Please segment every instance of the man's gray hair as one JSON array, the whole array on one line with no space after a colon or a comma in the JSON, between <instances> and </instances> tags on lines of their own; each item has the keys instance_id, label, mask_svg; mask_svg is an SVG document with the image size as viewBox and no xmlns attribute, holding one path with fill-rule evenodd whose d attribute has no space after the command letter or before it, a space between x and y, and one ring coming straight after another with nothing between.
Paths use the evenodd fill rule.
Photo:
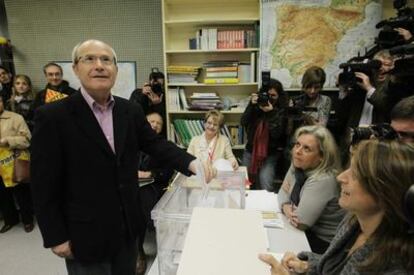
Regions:
<instances>
[{"instance_id":1,"label":"man's gray hair","mask_svg":"<svg viewBox=\"0 0 414 275\"><path fill-rule=\"evenodd\" d=\"M117 57L116 53L113 48L106 43L102 41L94 39L90 39L82 42L80 42L73 48L72 53L72 63L74 64L78 63L79 59L78 51L81 46L87 43L95 42L96 43L100 43L104 44L109 47L113 55L114 59L114 64L117 65Z\"/></svg>"}]
</instances>

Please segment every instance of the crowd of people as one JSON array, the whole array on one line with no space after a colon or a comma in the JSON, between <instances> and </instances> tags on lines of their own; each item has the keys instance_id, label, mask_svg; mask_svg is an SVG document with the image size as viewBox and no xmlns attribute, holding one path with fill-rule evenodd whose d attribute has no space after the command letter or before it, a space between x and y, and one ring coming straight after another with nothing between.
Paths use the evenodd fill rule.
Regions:
<instances>
[{"instance_id":1,"label":"crowd of people","mask_svg":"<svg viewBox=\"0 0 414 275\"><path fill-rule=\"evenodd\" d=\"M0 66L0 156L31 148L31 182L20 183L12 182L3 171L0 178L0 209L4 222L0 232L4 234L21 220L27 233L33 231L35 215L46 247L58 256L64 258L69 274L145 274L146 257L143 245L146 230L151 227L150 211L163 194L175 170L188 175L197 173L198 161L202 163L206 177L210 179L214 174L214 162L219 159L226 159L235 171L241 164L247 167L252 188L278 192L280 209L294 227L305 232L312 251L298 254L286 253L281 264L269 255L259 255L260 259L270 265L272 274L288 274L292 272L314 274L387 274L410 274L414 269L414 237L410 223L401 206L402 199L412 183L414 174L414 96L396 96L390 87L393 58L386 50L374 56L383 65L373 79L357 71L358 88L350 92L341 88L337 99L321 94L326 78L324 70L316 65L307 69L302 78L302 93L296 97L289 97L280 81L272 78L263 89L269 97L262 103L256 90L251 94L250 101L241 118L241 125L246 129L247 143L240 163L234 155L228 138L219 132L224 123L224 115L217 110L206 112L204 119L204 133L192 139L186 152L166 139L165 76L157 70L151 72L148 83L133 92L129 100L113 96L111 90L117 77L117 55L110 45L98 40L87 40L75 46L72 53L73 69L81 84L80 90L73 90L63 78L62 68L57 63L48 63L42 68L48 85L42 90L34 94L30 78L21 74L13 76L6 67ZM372 133L371 138L349 146L344 129L385 122L391 125L397 138L387 140ZM275 184L276 176L284 178L279 191ZM331 126L332 110L335 114L336 128Z\"/></svg>"}]
</instances>

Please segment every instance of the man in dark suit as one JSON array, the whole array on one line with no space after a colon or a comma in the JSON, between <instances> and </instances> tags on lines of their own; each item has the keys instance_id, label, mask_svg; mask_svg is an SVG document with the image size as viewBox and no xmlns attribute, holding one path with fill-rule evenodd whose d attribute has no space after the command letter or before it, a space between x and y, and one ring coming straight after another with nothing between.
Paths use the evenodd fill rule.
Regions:
<instances>
[{"instance_id":1,"label":"man in dark suit","mask_svg":"<svg viewBox=\"0 0 414 275\"><path fill-rule=\"evenodd\" d=\"M117 73L116 54L110 46L98 40L89 40L77 45L72 52L73 68L82 85L80 91L62 100L44 105L37 110L35 118L35 127L32 140L32 182L35 211L46 249L50 247L55 254L66 259L66 264L69 274L134 274L136 257L136 238L140 225L143 221L140 211L136 173L138 151L142 151L153 156L161 163L185 173L195 172L196 163L193 157L156 134L151 128L144 115L142 109L124 99L111 95L111 89L115 82Z\"/></svg>"}]
</instances>

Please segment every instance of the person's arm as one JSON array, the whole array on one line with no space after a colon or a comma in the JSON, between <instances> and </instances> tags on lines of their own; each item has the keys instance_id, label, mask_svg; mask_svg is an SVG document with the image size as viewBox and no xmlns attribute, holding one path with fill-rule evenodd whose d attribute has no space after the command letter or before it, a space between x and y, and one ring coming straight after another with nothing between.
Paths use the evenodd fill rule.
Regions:
<instances>
[{"instance_id":1,"label":"person's arm","mask_svg":"<svg viewBox=\"0 0 414 275\"><path fill-rule=\"evenodd\" d=\"M11 118L12 119L11 123L13 125L9 125L15 129L11 129L9 130L14 130L14 135L10 135L4 136L0 139L0 144L4 145L10 148L11 149L24 149L28 148L30 144L31 134L29 129L24 119L21 115L16 114L16 115Z\"/></svg>"},{"instance_id":2,"label":"person's arm","mask_svg":"<svg viewBox=\"0 0 414 275\"><path fill-rule=\"evenodd\" d=\"M287 172L283 181L282 187L279 190L278 195L277 193L278 199L279 207L283 213L283 205L288 204L290 205L290 189L291 191L294 185L293 170L294 168L291 166Z\"/></svg>"},{"instance_id":3,"label":"person's arm","mask_svg":"<svg viewBox=\"0 0 414 275\"><path fill-rule=\"evenodd\" d=\"M266 118L269 125L269 128L270 142L277 142L281 138L285 136L286 127L287 121L287 117L285 114L285 110L277 109L277 107L271 111L272 112L266 113Z\"/></svg>"},{"instance_id":4,"label":"person's arm","mask_svg":"<svg viewBox=\"0 0 414 275\"><path fill-rule=\"evenodd\" d=\"M195 147L197 146L196 142L197 144L196 140L198 139L197 136L194 136L191 140L187 149L187 153L191 154L191 155L195 156Z\"/></svg>"},{"instance_id":5,"label":"person's arm","mask_svg":"<svg viewBox=\"0 0 414 275\"><path fill-rule=\"evenodd\" d=\"M229 160L231 163L234 170L237 170L238 168L238 163L236 158L233 153L231 145L229 140L226 136L222 135L219 136L219 137L222 141L224 144L224 159Z\"/></svg>"},{"instance_id":6,"label":"person's arm","mask_svg":"<svg viewBox=\"0 0 414 275\"><path fill-rule=\"evenodd\" d=\"M327 204L334 196L334 190L336 190L337 183L334 176L323 175L316 177L307 179L303 187L302 193L299 204L296 210L296 212L298 219L299 228L305 230L308 228L313 226L315 222L319 219Z\"/></svg>"},{"instance_id":7,"label":"person's arm","mask_svg":"<svg viewBox=\"0 0 414 275\"><path fill-rule=\"evenodd\" d=\"M241 118L241 125L246 128L248 127L250 123L253 123L257 116L258 116L259 112L263 112L257 107L257 98L258 98L257 94L253 93L251 96L251 99L243 114Z\"/></svg>"},{"instance_id":8,"label":"person's arm","mask_svg":"<svg viewBox=\"0 0 414 275\"><path fill-rule=\"evenodd\" d=\"M322 105L318 107L318 124L324 126L326 126L329 119L332 103L331 99L327 96L326 96L324 101Z\"/></svg>"},{"instance_id":9,"label":"person's arm","mask_svg":"<svg viewBox=\"0 0 414 275\"><path fill-rule=\"evenodd\" d=\"M67 231L65 218L62 202L64 201L63 172L63 145L59 137L58 124L55 118L57 114L51 113L47 114L43 108L39 108L35 115L35 121L36 125L31 142L31 185L34 208L38 224L43 237L44 245L47 248L56 247L60 245L64 246L68 249L68 242L70 238Z\"/></svg>"}]
</instances>

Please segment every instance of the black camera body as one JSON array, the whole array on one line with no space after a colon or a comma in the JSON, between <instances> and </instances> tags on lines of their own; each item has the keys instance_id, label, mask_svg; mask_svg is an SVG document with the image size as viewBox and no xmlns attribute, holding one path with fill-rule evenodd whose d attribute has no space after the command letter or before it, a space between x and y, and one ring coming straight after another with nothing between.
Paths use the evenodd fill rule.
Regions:
<instances>
[{"instance_id":1,"label":"black camera body","mask_svg":"<svg viewBox=\"0 0 414 275\"><path fill-rule=\"evenodd\" d=\"M338 77L338 82L339 86L346 87L354 87L357 83L362 81L357 76L356 78L355 72L360 72L366 74L370 79L372 83L373 79L373 73L379 69L382 65L381 61L377 60L373 60L366 62L351 62L340 64L340 68L344 71L340 73Z\"/></svg>"},{"instance_id":2,"label":"black camera body","mask_svg":"<svg viewBox=\"0 0 414 275\"><path fill-rule=\"evenodd\" d=\"M159 96L160 95L163 93L163 89L161 84L157 82L153 83L150 86L152 91Z\"/></svg>"},{"instance_id":3,"label":"black camera body","mask_svg":"<svg viewBox=\"0 0 414 275\"><path fill-rule=\"evenodd\" d=\"M414 28L414 12L410 7L406 7L407 1L405 0L401 1L397 0L392 4L397 11L397 17L390 18L385 20L383 20L376 25L376 28L382 28L375 42L381 48L386 49L400 45L407 43L402 36L394 29L397 28L402 28L408 30L413 34Z\"/></svg>"},{"instance_id":4,"label":"black camera body","mask_svg":"<svg viewBox=\"0 0 414 275\"><path fill-rule=\"evenodd\" d=\"M378 139L387 140L391 140L398 139L398 135L396 131L387 123L382 123L380 124L376 124L364 127L358 127L350 128L350 145L354 145L360 142L360 141L369 139L372 137L374 137Z\"/></svg>"},{"instance_id":5,"label":"black camera body","mask_svg":"<svg viewBox=\"0 0 414 275\"><path fill-rule=\"evenodd\" d=\"M149 80L151 84L150 86L152 91L159 96L160 95L163 93L163 85L157 81L161 80L159 79L165 79L164 74L161 72L160 72L158 68L155 67L151 69L151 72L149 76Z\"/></svg>"},{"instance_id":6,"label":"black camera body","mask_svg":"<svg viewBox=\"0 0 414 275\"><path fill-rule=\"evenodd\" d=\"M263 106L267 106L270 99L268 92L269 88L270 78L270 71L262 71L261 76L262 82L262 86L258 93L258 99L257 101L258 105Z\"/></svg>"}]
</instances>

